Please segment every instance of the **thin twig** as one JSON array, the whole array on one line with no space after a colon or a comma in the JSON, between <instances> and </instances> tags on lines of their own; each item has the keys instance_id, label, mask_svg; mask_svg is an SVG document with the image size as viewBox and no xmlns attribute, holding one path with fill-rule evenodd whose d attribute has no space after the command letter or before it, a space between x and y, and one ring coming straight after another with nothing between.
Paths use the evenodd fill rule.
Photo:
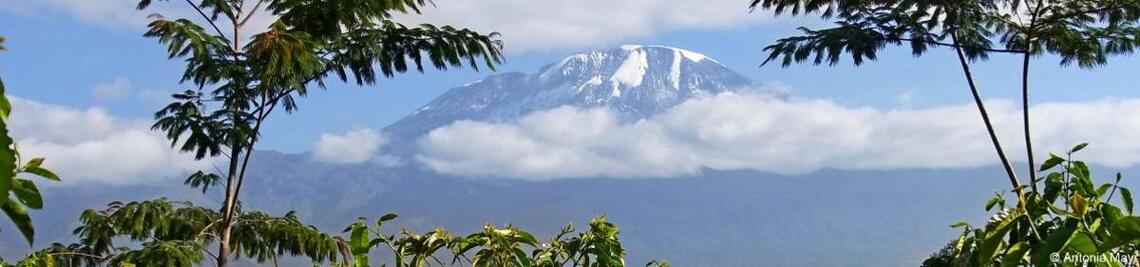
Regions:
<instances>
[{"instance_id":1,"label":"thin twig","mask_svg":"<svg viewBox=\"0 0 1140 267\"><path fill-rule=\"evenodd\" d=\"M240 21L237 25L240 27L240 26L244 26L253 16L259 9L263 2L266 2L263 0L258 0L257 2L252 9L251 9L249 14L246 14L245 18Z\"/></svg>"},{"instance_id":2,"label":"thin twig","mask_svg":"<svg viewBox=\"0 0 1140 267\"><path fill-rule=\"evenodd\" d=\"M221 37L225 38L225 36L220 29L213 21L210 17L203 12L199 7L191 2L191 0L185 0L185 2L197 11L215 30Z\"/></svg>"}]
</instances>

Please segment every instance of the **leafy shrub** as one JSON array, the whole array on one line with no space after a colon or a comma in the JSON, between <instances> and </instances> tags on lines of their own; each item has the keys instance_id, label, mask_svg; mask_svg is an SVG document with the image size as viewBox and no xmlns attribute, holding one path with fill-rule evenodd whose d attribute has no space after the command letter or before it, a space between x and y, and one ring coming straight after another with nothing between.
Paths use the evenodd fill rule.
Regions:
<instances>
[{"instance_id":1,"label":"leafy shrub","mask_svg":"<svg viewBox=\"0 0 1140 267\"><path fill-rule=\"evenodd\" d=\"M486 266L537 267L571 266L600 267L616 267L625 266L624 257L626 253L619 240L617 226L607 221L604 216L591 219L588 230L576 234L573 225L568 225L548 241L540 243L532 234L510 225L498 228L491 224L485 225L482 231L463 236L454 236L442 228L419 234L403 229L399 235L384 235L382 228L385 222L397 218L395 214L388 214L375 221L375 226L371 227L362 219L346 228L345 232L350 233L348 252L352 254L352 262L347 260L339 266L370 267L368 255L373 248L383 245L391 251L395 258L394 266L465 266L482 267ZM668 267L668 262L653 261L646 265Z\"/></svg>"},{"instance_id":2,"label":"leafy shrub","mask_svg":"<svg viewBox=\"0 0 1140 267\"><path fill-rule=\"evenodd\" d=\"M572 225L568 225L546 242L540 242L530 233L509 225L499 228L488 223L482 231L462 236L455 236L441 228L423 233L402 229L396 234L386 234L381 227L397 217L394 213L383 216L370 225L362 218L345 229L346 237L333 236L301 222L292 211L279 218L256 211L239 211L233 233L233 246L239 253L234 257L244 257L258 263L276 263L279 255L299 256L310 259L317 266L324 264L336 267L370 267L369 255L375 248L386 247L393 255L393 263L379 266L411 267L436 266L552 267L557 266L624 267L626 253L618 238L618 227L600 216L591 220L587 231L576 233ZM78 243L66 245L58 243L32 253L13 266L0 261L0 266L36 267L43 266L196 266L211 258L206 256L208 245L217 242L218 223L222 218L218 211L186 203L157 199L127 203L113 203L103 210L87 210L80 217L81 225L74 232L79 239ZM653 261L645 266L668 267L668 262ZM115 243L122 240L129 240L132 246Z\"/></svg>"},{"instance_id":3,"label":"leafy shrub","mask_svg":"<svg viewBox=\"0 0 1140 267\"><path fill-rule=\"evenodd\" d=\"M1039 172L1050 172L1043 177L1044 189L1042 193L1029 192L1019 196L1015 205L1009 206L1002 196L998 195L988 201L985 208L996 212L983 226L975 227L961 221L951 226L963 230L958 238L923 262L923 267L962 266L1077 266L1087 264L1095 266L1134 266L1138 248L1136 240L1140 240L1140 217L1133 215L1133 201L1130 190L1119 185L1123 175L1117 172L1114 183L1106 183L1096 186L1086 162L1071 159L1073 154L1085 148L1088 144L1080 144L1069 150L1064 157L1053 155L1041 165ZM1116 199L1123 207L1112 204Z\"/></svg>"}]
</instances>

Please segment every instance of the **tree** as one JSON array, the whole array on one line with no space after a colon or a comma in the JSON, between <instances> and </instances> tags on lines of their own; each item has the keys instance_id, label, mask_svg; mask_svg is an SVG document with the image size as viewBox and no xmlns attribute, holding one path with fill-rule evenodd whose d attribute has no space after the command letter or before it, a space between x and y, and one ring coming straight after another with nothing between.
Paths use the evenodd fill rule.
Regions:
<instances>
[{"instance_id":1,"label":"tree","mask_svg":"<svg viewBox=\"0 0 1140 267\"><path fill-rule=\"evenodd\" d=\"M822 18L835 18L836 27L819 30L801 28L805 35L784 38L765 48L769 53L765 63L779 59L784 66L810 60L815 64L836 64L844 53L849 53L857 66L867 59L874 60L879 50L889 45L909 45L914 56L921 56L931 47L948 47L955 50L965 77L996 151L1015 191L1021 196L1021 185L995 133L970 70L971 61L985 60L991 52L1020 55L1023 60L1021 75L1023 131L1030 177L1029 186L1033 192L1038 192L1031 137L1029 109L1029 63L1032 56L1048 53L1060 56L1062 66L1074 63L1083 68L1090 68L1106 64L1108 56L1131 53L1140 43L1140 30L1136 26L1140 13L1140 0L1069 0L1065 1L1023 0L958 1L928 0L885 1L881 0L853 1L821 0L808 1L792 0L751 0L751 8L773 9L777 14L788 13L794 15L818 13Z\"/></svg>"},{"instance_id":2,"label":"tree","mask_svg":"<svg viewBox=\"0 0 1140 267\"><path fill-rule=\"evenodd\" d=\"M44 158L33 158L21 164L20 155L13 138L9 136L8 123L8 117L12 110L11 104L5 93L5 88L2 80L0 80L0 193L4 194L0 202L0 208L13 223L30 245L34 243L34 227L27 209L43 209L43 201L42 196L37 186L32 180L20 177L22 175L34 175L50 180L59 181L60 179L55 173L43 167ZM6 50L3 44L5 38L0 35L0 51Z\"/></svg>"},{"instance_id":3,"label":"tree","mask_svg":"<svg viewBox=\"0 0 1140 267\"><path fill-rule=\"evenodd\" d=\"M1016 50L991 48L988 10L996 8L991 1L906 0L902 1L870 0L859 1L843 0L751 0L750 7L754 10L758 8L771 9L777 14L790 13L794 15L818 14L823 18L836 18L835 27L818 30L801 27L802 35L783 38L764 48L769 54L764 64L778 59L785 67L797 62L810 61L814 64L837 64L844 53L850 54L854 64L861 65L866 60L875 60L879 51L889 45L909 45L914 56L921 56L932 47L948 47L954 49L966 80L995 150L1017 195L1022 195L1020 182L996 134L970 69L970 61L986 59L991 52L1020 52Z\"/></svg>"},{"instance_id":4,"label":"tree","mask_svg":"<svg viewBox=\"0 0 1140 267\"><path fill-rule=\"evenodd\" d=\"M381 76L388 77L413 69L423 72L425 65L439 69L464 66L493 68L501 59L501 45L496 33L481 34L472 30L426 24L410 27L391 21L394 13L417 13L429 0L336 0L320 1L298 0L186 0L186 4L199 15L201 24L187 18L168 19L156 13L144 36L156 38L167 47L170 59L181 58L187 64L180 81L192 84L194 88L172 96L176 101L156 112L153 128L165 133L172 145L183 151L192 153L200 160L220 156L228 165L218 173L199 171L189 176L184 183L207 193L209 188L225 185L220 211L215 212L188 204L176 204L161 200L127 203L112 203L107 210L84 212L82 226L75 232L81 236L82 244L70 248L111 263L144 261L153 264L185 266L203 261L205 247L212 242L218 242L217 252L210 255L220 266L227 266L235 250L264 263L282 253L307 256L318 262L330 258L331 239L312 228L303 225L290 213L283 217L274 217L258 212L243 212L240 208L240 195L254 147L261 136L261 126L278 107L289 114L297 109L296 98L306 96L311 87L324 88L327 79L371 85ZM244 38L245 25L259 13L275 20L269 28ZM119 249L111 244L116 236L126 236L140 243L141 249ZM152 0L140 0L138 10L151 7Z\"/></svg>"},{"instance_id":5,"label":"tree","mask_svg":"<svg viewBox=\"0 0 1140 267\"><path fill-rule=\"evenodd\" d=\"M1072 1L1020 0L1004 0L1002 8L989 11L997 38L1007 49L1021 51L1022 61L1021 69L1023 130L1029 170L1031 175L1033 190L1037 191L1037 180L1031 135L1029 105L1029 73L1030 61L1033 56L1048 53L1061 57L1060 65L1065 66L1075 63L1082 68L1091 68L1107 64L1107 57L1115 55L1130 54L1140 43L1140 29L1135 26L1140 17L1140 1L1128 0L1080 0Z\"/></svg>"}]
</instances>

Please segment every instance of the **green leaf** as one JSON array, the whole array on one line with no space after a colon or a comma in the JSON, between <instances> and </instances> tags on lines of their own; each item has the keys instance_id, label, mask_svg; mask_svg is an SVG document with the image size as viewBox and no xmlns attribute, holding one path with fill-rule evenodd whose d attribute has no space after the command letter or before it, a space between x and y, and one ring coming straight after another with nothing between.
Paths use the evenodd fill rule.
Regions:
<instances>
[{"instance_id":1,"label":"green leaf","mask_svg":"<svg viewBox=\"0 0 1140 267\"><path fill-rule=\"evenodd\" d=\"M1130 214L1134 213L1133 212L1133 202L1132 195L1129 189L1128 189L1124 187L1120 187L1119 189L1121 194L1122 200L1125 208L1128 212Z\"/></svg>"},{"instance_id":2,"label":"green leaf","mask_svg":"<svg viewBox=\"0 0 1140 267\"><path fill-rule=\"evenodd\" d=\"M1121 210L1117 207L1113 205L1106 203L1100 203L1100 207L1099 209L1102 214L1102 218L1104 218L1109 225L1122 218L1125 216Z\"/></svg>"},{"instance_id":3,"label":"green leaf","mask_svg":"<svg viewBox=\"0 0 1140 267\"><path fill-rule=\"evenodd\" d=\"M1003 267L1014 267L1021 266L1021 262L1025 257L1028 252L1030 247L1025 241L1021 241L1009 247L1009 248L1003 257L1002 256L1001 265Z\"/></svg>"},{"instance_id":4,"label":"green leaf","mask_svg":"<svg viewBox=\"0 0 1140 267\"><path fill-rule=\"evenodd\" d=\"M395 219L399 216L398 215L393 213L389 213L384 215L378 220L382 222L387 221L389 221Z\"/></svg>"},{"instance_id":5,"label":"green leaf","mask_svg":"<svg viewBox=\"0 0 1140 267\"><path fill-rule=\"evenodd\" d=\"M1117 247L1140 238L1140 217L1133 216L1129 216L1120 219L1113 223L1108 230L1110 235L1105 241L1100 248L1100 252L1106 252Z\"/></svg>"},{"instance_id":6,"label":"green leaf","mask_svg":"<svg viewBox=\"0 0 1140 267\"><path fill-rule=\"evenodd\" d=\"M1079 225L1079 220L1073 219L1068 219L1062 227L1053 231L1045 238L1044 243L1040 245L1035 250L1031 257L1035 266L1053 266L1049 256L1050 254L1060 252L1072 235Z\"/></svg>"},{"instance_id":7,"label":"green leaf","mask_svg":"<svg viewBox=\"0 0 1140 267\"><path fill-rule=\"evenodd\" d=\"M40 167L44 161L45 159L41 157L37 158L34 158L27 162L24 166L26 168L33 168Z\"/></svg>"},{"instance_id":8,"label":"green leaf","mask_svg":"<svg viewBox=\"0 0 1140 267\"><path fill-rule=\"evenodd\" d=\"M1078 186L1079 191L1085 196L1096 196L1095 188L1087 165L1081 161L1074 161L1071 165L1067 167L1067 171L1073 175L1072 181Z\"/></svg>"},{"instance_id":9,"label":"green leaf","mask_svg":"<svg viewBox=\"0 0 1140 267\"><path fill-rule=\"evenodd\" d=\"M537 246L538 244L537 240L533 235L528 232L520 230L516 230L515 233L518 237L519 239L518 241L525 244L533 246Z\"/></svg>"},{"instance_id":10,"label":"green leaf","mask_svg":"<svg viewBox=\"0 0 1140 267\"><path fill-rule=\"evenodd\" d=\"M8 198L0 207L13 222L27 241L30 246L34 241L34 227L26 209L16 201Z\"/></svg>"},{"instance_id":11,"label":"green leaf","mask_svg":"<svg viewBox=\"0 0 1140 267\"><path fill-rule=\"evenodd\" d=\"M1018 214L1010 214L997 224L987 228L985 232L984 238L978 248L975 260L978 266L984 266L986 263L991 262L1003 246L1005 235L1011 230L1017 219L1022 215Z\"/></svg>"},{"instance_id":12,"label":"green leaf","mask_svg":"<svg viewBox=\"0 0 1140 267\"><path fill-rule=\"evenodd\" d=\"M61 181L58 175L51 171L38 167L34 167L32 168L25 168L25 172L29 173L45 178L49 180L57 181Z\"/></svg>"},{"instance_id":13,"label":"green leaf","mask_svg":"<svg viewBox=\"0 0 1140 267\"><path fill-rule=\"evenodd\" d=\"M43 206L43 200L40 192L36 186L32 181L24 179L16 179L13 188L13 192L21 203L32 209L41 209Z\"/></svg>"},{"instance_id":14,"label":"green leaf","mask_svg":"<svg viewBox=\"0 0 1140 267\"><path fill-rule=\"evenodd\" d=\"M1025 202L1024 207L1027 214L1033 218L1044 215L1050 211L1048 207L1050 204L1043 199L1041 195L1031 192L1026 194Z\"/></svg>"},{"instance_id":15,"label":"green leaf","mask_svg":"<svg viewBox=\"0 0 1140 267\"><path fill-rule=\"evenodd\" d=\"M367 255L367 254L371 247L368 237L368 230L367 226L359 222L350 226L351 230L350 241L350 248L354 255Z\"/></svg>"},{"instance_id":16,"label":"green leaf","mask_svg":"<svg viewBox=\"0 0 1140 267\"><path fill-rule=\"evenodd\" d=\"M4 84L2 80L0 80L0 119L7 120L10 114L11 110L11 104L9 99L5 95L5 89Z\"/></svg>"},{"instance_id":17,"label":"green leaf","mask_svg":"<svg viewBox=\"0 0 1140 267\"><path fill-rule=\"evenodd\" d=\"M1096 189L1096 196L1100 197L1104 197L1108 190L1114 186L1111 184L1105 183L1107 184L1102 184L1101 186Z\"/></svg>"},{"instance_id":18,"label":"green leaf","mask_svg":"<svg viewBox=\"0 0 1140 267\"><path fill-rule=\"evenodd\" d=\"M196 188L200 189L202 193L206 193L211 186L219 186L221 178L219 175L212 173L207 173L203 171L197 171L187 177L184 181L184 185L190 186L192 188Z\"/></svg>"},{"instance_id":19,"label":"green leaf","mask_svg":"<svg viewBox=\"0 0 1140 267\"><path fill-rule=\"evenodd\" d=\"M1082 254L1089 255L1093 255L1098 254L1097 249L1091 237L1086 233L1082 232L1078 232L1071 236L1067 243L1066 247L1074 249Z\"/></svg>"},{"instance_id":20,"label":"green leaf","mask_svg":"<svg viewBox=\"0 0 1140 267\"><path fill-rule=\"evenodd\" d=\"M1041 165L1039 171L1045 171L1054 167L1064 162L1064 159L1056 155L1050 153L1050 157Z\"/></svg>"},{"instance_id":21,"label":"green leaf","mask_svg":"<svg viewBox=\"0 0 1140 267\"><path fill-rule=\"evenodd\" d=\"M1057 172L1053 172L1046 176L1045 183L1045 188L1043 196L1047 202L1051 203L1056 201L1060 194L1063 190L1065 186L1063 178L1061 174Z\"/></svg>"},{"instance_id":22,"label":"green leaf","mask_svg":"<svg viewBox=\"0 0 1140 267\"><path fill-rule=\"evenodd\" d=\"M996 196L991 198L986 202L985 207L985 209L988 211L992 209L993 207L1001 202L1001 200L1000 196Z\"/></svg>"},{"instance_id":23,"label":"green leaf","mask_svg":"<svg viewBox=\"0 0 1140 267\"><path fill-rule=\"evenodd\" d=\"M16 152L14 148L14 141L8 134L6 118L5 120L0 120L0 193L5 193L10 191L13 182L15 178L16 170ZM0 95L0 98L7 98L4 96Z\"/></svg>"},{"instance_id":24,"label":"green leaf","mask_svg":"<svg viewBox=\"0 0 1140 267\"><path fill-rule=\"evenodd\" d=\"M1083 149L1088 146L1089 143L1085 142L1086 143L1082 143L1075 146L1069 151L1070 154L1075 153Z\"/></svg>"}]
</instances>

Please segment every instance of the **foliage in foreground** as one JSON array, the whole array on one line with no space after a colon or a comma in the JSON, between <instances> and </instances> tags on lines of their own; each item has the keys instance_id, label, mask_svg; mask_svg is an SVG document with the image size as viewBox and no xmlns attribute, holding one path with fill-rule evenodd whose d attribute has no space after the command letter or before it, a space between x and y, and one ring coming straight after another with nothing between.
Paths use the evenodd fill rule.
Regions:
<instances>
[{"instance_id":1,"label":"foliage in foreground","mask_svg":"<svg viewBox=\"0 0 1140 267\"><path fill-rule=\"evenodd\" d=\"M351 235L347 241L349 251L353 258L337 266L370 267L368 256L373 248L381 246L387 247L394 256L394 266L519 266L625 266L624 257L626 253L618 238L618 229L616 225L607 221L604 216L591 219L588 230L576 234L573 225L568 225L546 242L540 242L530 233L510 225L498 228L491 224L485 225L482 231L464 236L455 236L441 228L420 234L403 229L396 235L383 233L382 228L384 223L397 217L393 213L377 219L373 227L366 224L363 218L344 230ZM670 266L667 262L652 261L645 266Z\"/></svg>"},{"instance_id":2,"label":"foliage in foreground","mask_svg":"<svg viewBox=\"0 0 1140 267\"><path fill-rule=\"evenodd\" d=\"M1133 215L1134 204L1130 190L1119 185L1123 175L1117 173L1115 181L1097 186L1086 163L1082 161L1070 159L1073 154L1085 148L1087 144L1080 144L1068 151L1064 157L1053 155L1041 165L1039 172L1051 171L1043 177L1045 191L1041 194L1034 192L1026 193L1023 201L1016 202L1014 206L1007 206L1006 200L997 195L986 203L986 209L997 211L984 226L974 227L964 222L955 223L953 227L962 229L961 236L923 262L923 267L968 266L1079 266L1087 263L1092 266L1125 266L1127 261L1133 261L1126 266L1134 266L1140 239L1140 217ZM1112 203L1114 197L1122 204L1123 208Z\"/></svg>"},{"instance_id":3,"label":"foliage in foreground","mask_svg":"<svg viewBox=\"0 0 1140 267\"><path fill-rule=\"evenodd\" d=\"M234 226L235 258L243 257L258 263L277 265L279 255L306 258L315 264L342 267L361 267L372 266L368 256L377 254L372 250L384 246L391 254L394 262L377 266L498 266L537 267L554 266L613 267L624 266L626 253L618 238L618 228L603 217L591 219L588 231L576 233L572 225L568 225L546 242L539 242L532 234L510 225L500 228L488 224L479 232L463 236L456 236L441 228L423 233L403 229L397 234L386 234L381 230L385 223L396 218L394 214L385 215L370 225L362 218L345 229L346 237L333 236L301 222L293 212L277 217L258 212L240 212ZM0 266L192 266L204 264L208 257L208 244L216 241L221 215L218 211L185 203L159 199L128 203L112 203L106 210L86 210L81 216L81 226L74 231L79 241L73 244L55 244L33 253L14 265L0 262ZM645 266L669 266L667 262L654 261Z\"/></svg>"}]
</instances>

